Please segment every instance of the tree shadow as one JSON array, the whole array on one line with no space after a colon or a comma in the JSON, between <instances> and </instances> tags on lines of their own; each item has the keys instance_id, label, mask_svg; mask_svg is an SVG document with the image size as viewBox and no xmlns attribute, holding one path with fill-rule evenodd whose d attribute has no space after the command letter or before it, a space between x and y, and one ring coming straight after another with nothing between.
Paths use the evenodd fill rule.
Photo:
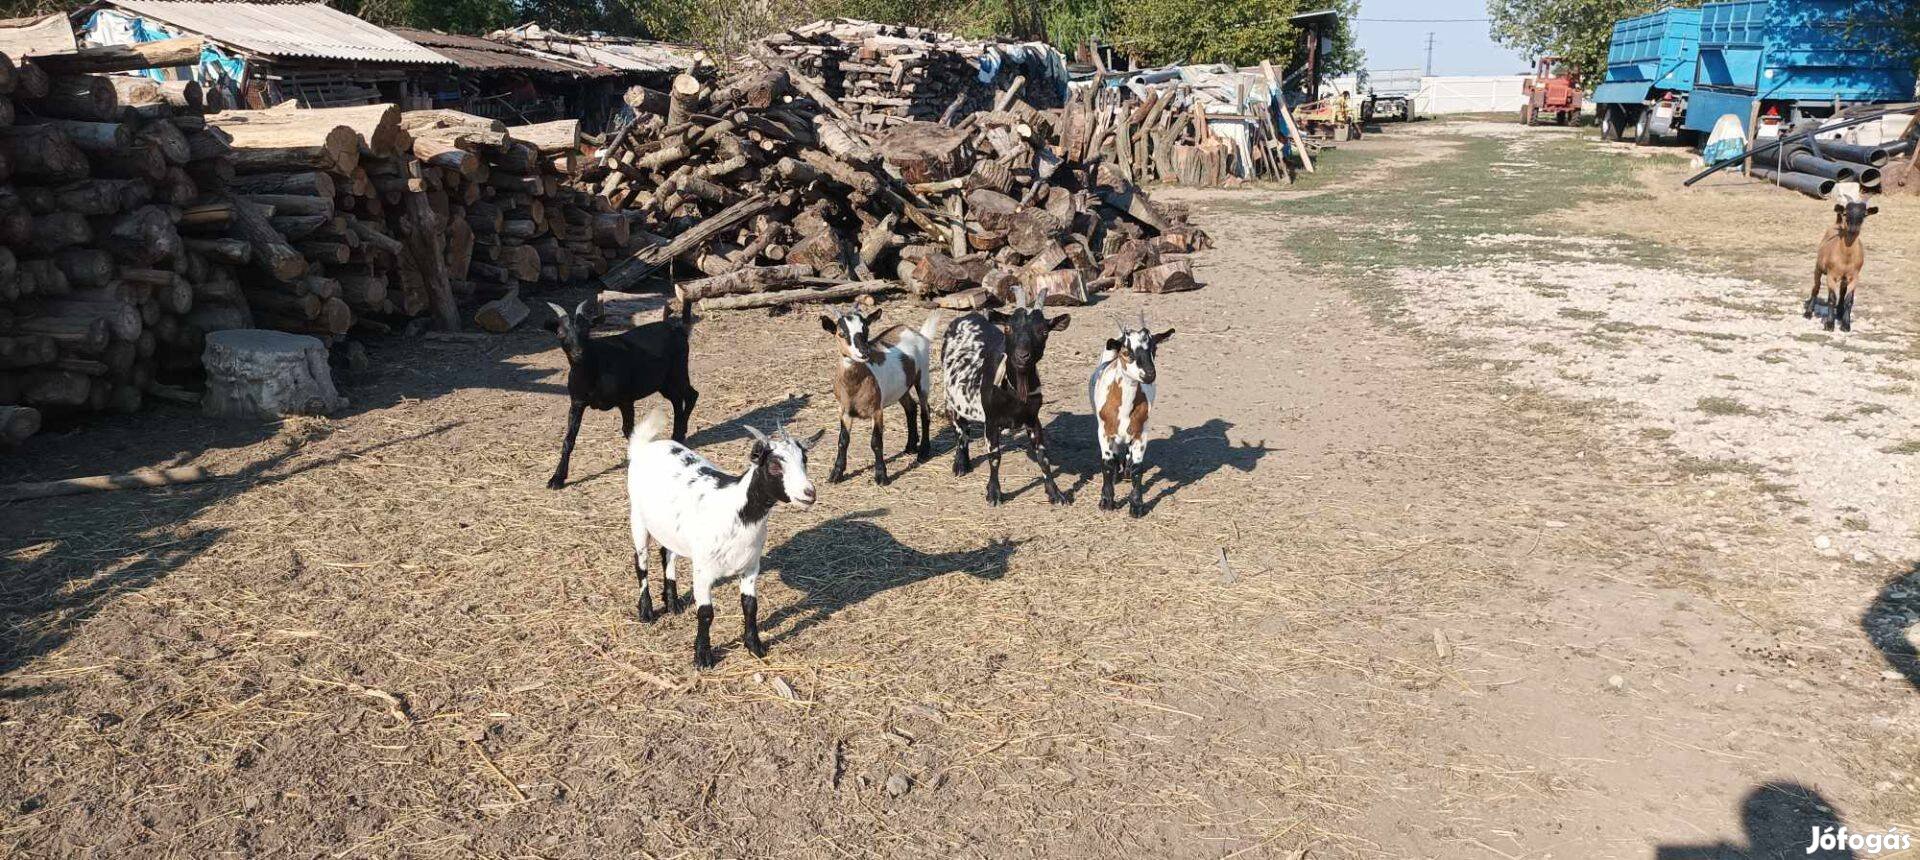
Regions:
<instances>
[{"instance_id":1,"label":"tree shadow","mask_svg":"<svg viewBox=\"0 0 1920 860\"><path fill-rule=\"evenodd\" d=\"M1146 504L1151 512L1159 503L1223 468L1231 468L1243 473L1252 472L1262 458L1277 449L1268 446L1266 442L1237 444L1228 437L1228 431L1234 424L1215 417L1198 426L1186 428L1171 427L1170 432L1149 442L1146 458L1149 470L1144 485Z\"/></svg>"},{"instance_id":2,"label":"tree shadow","mask_svg":"<svg viewBox=\"0 0 1920 860\"><path fill-rule=\"evenodd\" d=\"M768 638L769 643L791 638L847 608L887 591L958 572L989 581L1002 578L1021 543L1001 537L978 549L941 553L925 553L903 544L875 520L888 514L886 508L843 514L800 533L765 555L762 569L779 571L782 582L804 595L797 603L780 608L761 623L769 630L789 621L787 626Z\"/></svg>"},{"instance_id":3,"label":"tree shadow","mask_svg":"<svg viewBox=\"0 0 1920 860\"><path fill-rule=\"evenodd\" d=\"M1827 802L1817 791L1795 783L1770 781L1751 790L1742 803L1742 822L1746 837L1746 845L1726 843L1661 845L1656 847L1655 860L1783 860L1812 857L1822 860L1852 860L1858 855L1844 845L1831 850L1808 851L1814 834L1828 828L1837 834L1843 822L1832 804Z\"/></svg>"},{"instance_id":4,"label":"tree shadow","mask_svg":"<svg viewBox=\"0 0 1920 860\"><path fill-rule=\"evenodd\" d=\"M1909 633L1920 625L1920 564L1915 564L1910 570L1886 585L1863 615L1861 625L1868 638L1880 651L1893 669L1901 673L1912 687L1920 691L1920 653Z\"/></svg>"},{"instance_id":5,"label":"tree shadow","mask_svg":"<svg viewBox=\"0 0 1920 860\"><path fill-rule=\"evenodd\" d=\"M270 486L312 470L402 444L446 433L465 422L451 423L289 467L285 465L303 449L294 445L232 473L216 475L208 481L165 489L125 491L97 495L62 497L0 504L0 571L0 679L64 644L78 628L116 598L146 588L189 563L227 534L226 527L186 528L200 512L256 488ZM58 685L10 686L0 690L0 700L21 699L60 689ZM173 463L193 459L182 451Z\"/></svg>"}]
</instances>

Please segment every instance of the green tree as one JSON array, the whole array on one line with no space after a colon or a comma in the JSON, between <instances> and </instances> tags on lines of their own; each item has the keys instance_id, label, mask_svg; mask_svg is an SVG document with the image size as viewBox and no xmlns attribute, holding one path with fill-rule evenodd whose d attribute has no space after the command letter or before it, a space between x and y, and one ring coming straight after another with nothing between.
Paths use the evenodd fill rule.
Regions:
<instances>
[{"instance_id":1,"label":"green tree","mask_svg":"<svg viewBox=\"0 0 1920 860\"><path fill-rule=\"evenodd\" d=\"M1698 6L1701 0L1488 0L1487 9L1492 22L1491 33L1496 40L1532 58L1551 55L1565 58L1585 82L1598 82L1606 67L1606 57L1614 24L1622 19L1672 6L1689 7Z\"/></svg>"}]
</instances>

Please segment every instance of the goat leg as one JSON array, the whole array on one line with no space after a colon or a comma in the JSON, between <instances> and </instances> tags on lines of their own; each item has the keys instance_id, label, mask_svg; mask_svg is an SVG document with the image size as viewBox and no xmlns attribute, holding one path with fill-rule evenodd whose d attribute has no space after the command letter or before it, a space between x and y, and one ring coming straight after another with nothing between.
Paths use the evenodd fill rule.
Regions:
<instances>
[{"instance_id":1,"label":"goat leg","mask_svg":"<svg viewBox=\"0 0 1920 860\"><path fill-rule=\"evenodd\" d=\"M889 482L889 476L887 475L883 441L884 437L884 410L875 417L871 433L871 446L874 459L873 473L876 486L886 486Z\"/></svg>"},{"instance_id":2,"label":"goat leg","mask_svg":"<svg viewBox=\"0 0 1920 860\"><path fill-rule=\"evenodd\" d=\"M1050 503L1056 505L1068 503L1068 499L1058 487L1047 457L1045 431L1036 421L1029 425L1029 454L1039 468Z\"/></svg>"},{"instance_id":3,"label":"goat leg","mask_svg":"<svg viewBox=\"0 0 1920 860\"><path fill-rule=\"evenodd\" d=\"M1118 465L1117 459L1110 457L1103 459L1100 510L1112 510L1116 508L1116 504L1114 496L1114 487Z\"/></svg>"},{"instance_id":4,"label":"goat leg","mask_svg":"<svg viewBox=\"0 0 1920 860\"><path fill-rule=\"evenodd\" d=\"M674 412L674 427L672 439L676 442L686 444L689 423L691 414L699 397L699 393L689 385L683 384L683 391L680 397L672 400Z\"/></svg>"},{"instance_id":5,"label":"goat leg","mask_svg":"<svg viewBox=\"0 0 1920 860\"><path fill-rule=\"evenodd\" d=\"M650 623L657 619L651 599L649 582L640 551L636 550L634 557L634 567L639 590L637 603L638 617L641 622Z\"/></svg>"},{"instance_id":6,"label":"goat leg","mask_svg":"<svg viewBox=\"0 0 1920 860\"><path fill-rule=\"evenodd\" d=\"M1128 470L1131 483L1131 497L1129 509L1130 516L1137 518L1143 517L1147 511L1143 498L1143 481L1144 463L1136 461L1129 461Z\"/></svg>"},{"instance_id":7,"label":"goat leg","mask_svg":"<svg viewBox=\"0 0 1920 860\"><path fill-rule=\"evenodd\" d=\"M986 490L987 505L997 507L1003 502L999 477L1001 453L1001 435L999 430L989 427L986 433L986 456L989 467L989 477Z\"/></svg>"},{"instance_id":8,"label":"goat leg","mask_svg":"<svg viewBox=\"0 0 1920 860\"><path fill-rule=\"evenodd\" d=\"M1834 283L1830 283L1827 290L1827 301L1830 312L1824 320L1823 329L1830 332L1835 329L1840 313L1840 296L1845 288L1845 279L1833 279L1838 285L1837 289Z\"/></svg>"},{"instance_id":9,"label":"goat leg","mask_svg":"<svg viewBox=\"0 0 1920 860\"><path fill-rule=\"evenodd\" d=\"M1851 332L1851 315L1856 291L1855 286L1850 279L1843 280L1841 297L1835 314L1839 321L1840 330L1844 332Z\"/></svg>"},{"instance_id":10,"label":"goat leg","mask_svg":"<svg viewBox=\"0 0 1920 860\"><path fill-rule=\"evenodd\" d=\"M694 647L694 662L697 668L710 669L716 665L712 652L710 641L710 631L715 609L709 604L697 606L696 614L698 623Z\"/></svg>"},{"instance_id":11,"label":"goat leg","mask_svg":"<svg viewBox=\"0 0 1920 860\"><path fill-rule=\"evenodd\" d=\"M568 473L570 459L580 427L586 404L579 401L573 401L570 406L568 424L558 466L547 485L550 490L560 490L565 484Z\"/></svg>"},{"instance_id":12,"label":"goat leg","mask_svg":"<svg viewBox=\"0 0 1920 860\"><path fill-rule=\"evenodd\" d=\"M628 402L619 406L622 422L622 439L631 439L634 426L634 403Z\"/></svg>"},{"instance_id":13,"label":"goat leg","mask_svg":"<svg viewBox=\"0 0 1920 860\"><path fill-rule=\"evenodd\" d=\"M760 559L755 559L746 570L742 572L740 583L743 624L742 643L748 652L757 657L764 658L767 650L760 637L757 615L758 604L757 595L757 581L760 570Z\"/></svg>"},{"instance_id":14,"label":"goat leg","mask_svg":"<svg viewBox=\"0 0 1920 860\"><path fill-rule=\"evenodd\" d=\"M847 451L850 440L850 433L848 416L842 414L839 427L837 450L833 466L828 476L828 482L833 483L838 483L844 480L846 467Z\"/></svg>"},{"instance_id":15,"label":"goat leg","mask_svg":"<svg viewBox=\"0 0 1920 860\"><path fill-rule=\"evenodd\" d=\"M910 391L901 397L900 401L905 418L907 438L906 452L915 452L919 446L918 404Z\"/></svg>"},{"instance_id":16,"label":"goat leg","mask_svg":"<svg viewBox=\"0 0 1920 860\"><path fill-rule=\"evenodd\" d=\"M675 567L677 559L663 544L658 551L663 573L663 602L664 610L673 614L683 613L684 606L679 597Z\"/></svg>"},{"instance_id":17,"label":"goat leg","mask_svg":"<svg viewBox=\"0 0 1920 860\"><path fill-rule=\"evenodd\" d=\"M1803 318L1811 319L1814 315L1821 291L1823 270L1817 263L1814 275L1814 280L1812 292L1803 309Z\"/></svg>"},{"instance_id":18,"label":"goat leg","mask_svg":"<svg viewBox=\"0 0 1920 860\"><path fill-rule=\"evenodd\" d=\"M953 473L956 477L965 475L971 471L970 440L957 422L954 426L956 438L956 442L954 450Z\"/></svg>"},{"instance_id":19,"label":"goat leg","mask_svg":"<svg viewBox=\"0 0 1920 860\"><path fill-rule=\"evenodd\" d=\"M919 405L919 446L917 452L917 462L924 462L932 457L930 421L931 423L931 402L926 388L923 386L918 389L917 397Z\"/></svg>"}]
</instances>

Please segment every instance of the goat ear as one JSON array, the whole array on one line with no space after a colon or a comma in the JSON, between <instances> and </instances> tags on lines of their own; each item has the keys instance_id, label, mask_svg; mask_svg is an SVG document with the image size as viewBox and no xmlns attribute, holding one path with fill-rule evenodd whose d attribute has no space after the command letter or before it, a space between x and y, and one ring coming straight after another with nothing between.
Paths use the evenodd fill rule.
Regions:
<instances>
[{"instance_id":1,"label":"goat ear","mask_svg":"<svg viewBox=\"0 0 1920 860\"><path fill-rule=\"evenodd\" d=\"M818 444L824 435L826 430L822 429L803 440L799 440L800 445L804 451L810 451Z\"/></svg>"},{"instance_id":2,"label":"goat ear","mask_svg":"<svg viewBox=\"0 0 1920 860\"><path fill-rule=\"evenodd\" d=\"M1151 340L1156 345L1169 339L1175 334L1175 329L1171 328L1163 332L1152 335Z\"/></svg>"},{"instance_id":3,"label":"goat ear","mask_svg":"<svg viewBox=\"0 0 1920 860\"><path fill-rule=\"evenodd\" d=\"M1070 327L1071 318L1071 314L1064 314L1048 321L1048 327L1050 331L1056 332L1065 330Z\"/></svg>"},{"instance_id":4,"label":"goat ear","mask_svg":"<svg viewBox=\"0 0 1920 860\"><path fill-rule=\"evenodd\" d=\"M1866 215L1873 215L1878 214L1880 210L1878 206L1869 206L1866 211Z\"/></svg>"},{"instance_id":5,"label":"goat ear","mask_svg":"<svg viewBox=\"0 0 1920 860\"><path fill-rule=\"evenodd\" d=\"M1846 208L1844 203L1836 203L1834 206L1834 211L1838 214L1843 214Z\"/></svg>"},{"instance_id":6,"label":"goat ear","mask_svg":"<svg viewBox=\"0 0 1920 860\"><path fill-rule=\"evenodd\" d=\"M1122 340L1118 338L1109 338L1106 342L1105 349L1117 351L1123 346Z\"/></svg>"},{"instance_id":7,"label":"goat ear","mask_svg":"<svg viewBox=\"0 0 1920 860\"><path fill-rule=\"evenodd\" d=\"M837 335L838 331L837 322L829 315L824 313L819 316L819 320L822 328L827 332Z\"/></svg>"},{"instance_id":8,"label":"goat ear","mask_svg":"<svg viewBox=\"0 0 1920 860\"><path fill-rule=\"evenodd\" d=\"M997 309L987 310L986 315L989 321L998 324L1005 324L1011 321L1010 315L1003 311Z\"/></svg>"},{"instance_id":9,"label":"goat ear","mask_svg":"<svg viewBox=\"0 0 1920 860\"><path fill-rule=\"evenodd\" d=\"M863 314L863 318L870 327L873 322L881 317L882 309L874 305L868 313Z\"/></svg>"}]
</instances>

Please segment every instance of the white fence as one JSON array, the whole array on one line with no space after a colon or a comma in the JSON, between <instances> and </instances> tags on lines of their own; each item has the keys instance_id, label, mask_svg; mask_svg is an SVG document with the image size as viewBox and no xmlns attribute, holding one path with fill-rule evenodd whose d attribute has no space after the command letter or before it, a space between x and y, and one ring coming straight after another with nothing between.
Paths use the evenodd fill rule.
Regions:
<instances>
[{"instance_id":1,"label":"white fence","mask_svg":"<svg viewBox=\"0 0 1920 860\"><path fill-rule=\"evenodd\" d=\"M1525 100L1522 84L1528 77L1523 75L1502 76L1425 76L1420 79L1420 91L1416 98L1416 109L1419 114L1429 116L1441 114L1494 112L1499 113L1517 113ZM1343 90L1355 93L1355 99L1365 98L1364 87L1358 86L1353 75L1328 79L1322 93L1335 94Z\"/></svg>"},{"instance_id":2,"label":"white fence","mask_svg":"<svg viewBox=\"0 0 1920 860\"><path fill-rule=\"evenodd\" d=\"M1491 112L1495 113L1518 112L1526 100L1522 85L1528 76L1514 75L1510 76L1468 76L1448 77L1432 76L1423 78L1416 102L1416 111L1423 115Z\"/></svg>"}]
</instances>

